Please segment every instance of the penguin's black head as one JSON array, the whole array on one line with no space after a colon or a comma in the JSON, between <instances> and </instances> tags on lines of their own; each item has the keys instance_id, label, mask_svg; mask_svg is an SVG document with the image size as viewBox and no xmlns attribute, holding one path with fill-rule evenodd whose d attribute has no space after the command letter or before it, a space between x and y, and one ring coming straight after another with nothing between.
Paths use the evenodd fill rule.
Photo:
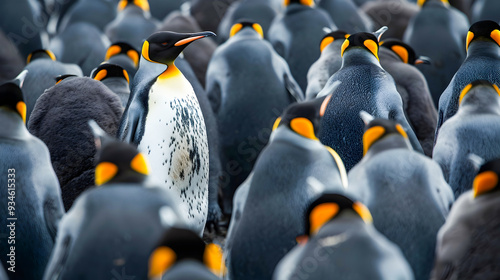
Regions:
<instances>
[{"instance_id":1,"label":"penguin's black head","mask_svg":"<svg viewBox=\"0 0 500 280\"><path fill-rule=\"evenodd\" d=\"M105 80L105 79L114 77L126 79L125 80L129 83L129 76L126 70L124 69L120 66L115 64L108 63L104 63L92 71L91 76L93 79L101 81Z\"/></svg>"},{"instance_id":2,"label":"penguin's black head","mask_svg":"<svg viewBox=\"0 0 500 280\"><path fill-rule=\"evenodd\" d=\"M124 42L119 42L112 44L107 50L105 58L105 61L107 61L112 57L121 54L127 55L134 63L135 66L137 67L139 63L139 52L129 44Z\"/></svg>"},{"instance_id":3,"label":"penguin's black head","mask_svg":"<svg viewBox=\"0 0 500 280\"><path fill-rule=\"evenodd\" d=\"M158 32L151 35L144 43L142 49L142 55L147 61L170 65L171 65L177 57L183 50L187 46L193 41L207 37L216 36L214 32L208 32L192 33L188 34L184 33L178 33L166 31Z\"/></svg>"},{"instance_id":4,"label":"penguin's black head","mask_svg":"<svg viewBox=\"0 0 500 280\"><path fill-rule=\"evenodd\" d=\"M408 139L407 134L401 125L391 120L383 119L374 119L367 121L367 117L363 117L363 114L368 114L365 112L361 113L366 125L365 130L363 137L363 154L365 155L373 144L380 140L386 136L391 135L401 135L403 138Z\"/></svg>"},{"instance_id":5,"label":"penguin's black head","mask_svg":"<svg viewBox=\"0 0 500 280\"><path fill-rule=\"evenodd\" d=\"M469 84L463 88L459 97L459 105L461 104L464 97L473 89L478 86L485 86L490 88L500 95L500 91L499 87L495 84L493 84L486 80L477 80Z\"/></svg>"},{"instance_id":6,"label":"penguin's black head","mask_svg":"<svg viewBox=\"0 0 500 280\"><path fill-rule=\"evenodd\" d=\"M148 1L149 0L121 0L118 4L118 8L117 6L118 11L121 11L125 9L126 7L131 5L136 6L140 8L144 11L148 12L150 11L150 7Z\"/></svg>"},{"instance_id":7,"label":"penguin's black head","mask_svg":"<svg viewBox=\"0 0 500 280\"><path fill-rule=\"evenodd\" d=\"M263 38L264 36L263 30L261 25L257 23L250 21L244 20L246 21L242 21L233 25L230 31L230 37L232 37L245 28L249 27L250 28L254 30Z\"/></svg>"},{"instance_id":8,"label":"penguin's black head","mask_svg":"<svg viewBox=\"0 0 500 280\"><path fill-rule=\"evenodd\" d=\"M413 65L422 64L430 64L429 58L425 57L417 57L415 52L412 47L405 43L397 39L391 39L380 42L380 46L388 49L395 53L404 63Z\"/></svg>"},{"instance_id":9,"label":"penguin's black head","mask_svg":"<svg viewBox=\"0 0 500 280\"><path fill-rule=\"evenodd\" d=\"M27 64L28 64L33 61L40 58L49 58L53 60L54 61L56 61L56 57L55 57L54 53L49 50L43 49L39 49L30 53L27 58Z\"/></svg>"},{"instance_id":10,"label":"penguin's black head","mask_svg":"<svg viewBox=\"0 0 500 280\"><path fill-rule=\"evenodd\" d=\"M56 82L56 84L58 84L64 80L71 77L77 77L77 75L71 74L63 74L65 75L60 75L54 78Z\"/></svg>"},{"instance_id":11,"label":"penguin's black head","mask_svg":"<svg viewBox=\"0 0 500 280\"><path fill-rule=\"evenodd\" d=\"M291 104L277 120L274 125L273 130L282 125L286 125L289 129L302 136L314 140L318 140L317 136L319 131L321 118L322 118L326 110L326 108L331 98L331 94L327 96L309 101Z\"/></svg>"},{"instance_id":12,"label":"penguin's black head","mask_svg":"<svg viewBox=\"0 0 500 280\"><path fill-rule=\"evenodd\" d=\"M160 277L167 271L174 266L176 262L187 260L193 260L202 263L216 275L220 275L226 270L222 258L222 249L216 244L206 244L197 234L190 230L181 228L171 227L164 235L159 243L151 254L149 260L149 279L155 279Z\"/></svg>"},{"instance_id":13,"label":"penguin's black head","mask_svg":"<svg viewBox=\"0 0 500 280\"><path fill-rule=\"evenodd\" d=\"M97 162L95 170L95 183L97 187L107 183L142 183L146 180L149 173L147 163L143 154L138 152L138 150L133 146L127 143L122 142L107 135L93 119L89 124L94 135L94 139L96 144L97 152L96 158Z\"/></svg>"},{"instance_id":14,"label":"penguin's black head","mask_svg":"<svg viewBox=\"0 0 500 280\"><path fill-rule=\"evenodd\" d=\"M285 7L289 6L291 4L299 4L301 5L313 7L315 5L314 0L284 0L284 2L283 2Z\"/></svg>"},{"instance_id":15,"label":"penguin's black head","mask_svg":"<svg viewBox=\"0 0 500 280\"><path fill-rule=\"evenodd\" d=\"M375 56L379 60L378 54L379 48L379 43L378 39L374 34L365 32L361 32L349 36L344 42L341 49L341 55L343 56L346 51L353 48L363 48L367 50Z\"/></svg>"},{"instance_id":16,"label":"penguin's black head","mask_svg":"<svg viewBox=\"0 0 500 280\"><path fill-rule=\"evenodd\" d=\"M427 0L417 0L417 5L421 7L423 7L426 3L430 2ZM449 1L447 0L440 0L443 5L448 6L449 6Z\"/></svg>"},{"instance_id":17,"label":"penguin's black head","mask_svg":"<svg viewBox=\"0 0 500 280\"><path fill-rule=\"evenodd\" d=\"M473 24L470 28L467 35L466 44L466 50L468 51L469 46L473 41L481 38L484 40L490 40L494 41L498 45L500 45L500 28L499 24L493 21L487 20L485 21L480 21Z\"/></svg>"},{"instance_id":18,"label":"penguin's black head","mask_svg":"<svg viewBox=\"0 0 500 280\"><path fill-rule=\"evenodd\" d=\"M19 114L25 124L26 121L26 114L27 108L23 98L23 94L21 88L13 82L8 82L0 85L0 109L5 109L13 111Z\"/></svg>"},{"instance_id":19,"label":"penguin's black head","mask_svg":"<svg viewBox=\"0 0 500 280\"><path fill-rule=\"evenodd\" d=\"M499 183L500 165L500 158L484 163L481 167L473 182L473 196L474 198L481 195L497 191L499 190L498 183Z\"/></svg>"},{"instance_id":20,"label":"penguin's black head","mask_svg":"<svg viewBox=\"0 0 500 280\"><path fill-rule=\"evenodd\" d=\"M338 194L325 193L310 204L306 212L305 221L305 232L307 236L311 236L315 234L327 223L338 216L344 211L352 211L357 214L367 223L372 223L372 217L370 212L366 206L359 202L355 202L346 196Z\"/></svg>"},{"instance_id":21,"label":"penguin's black head","mask_svg":"<svg viewBox=\"0 0 500 280\"><path fill-rule=\"evenodd\" d=\"M322 53L324 49L336 40L344 40L351 35L345 32L340 30L336 30L327 34L323 37L321 42L320 45L320 49Z\"/></svg>"}]
</instances>

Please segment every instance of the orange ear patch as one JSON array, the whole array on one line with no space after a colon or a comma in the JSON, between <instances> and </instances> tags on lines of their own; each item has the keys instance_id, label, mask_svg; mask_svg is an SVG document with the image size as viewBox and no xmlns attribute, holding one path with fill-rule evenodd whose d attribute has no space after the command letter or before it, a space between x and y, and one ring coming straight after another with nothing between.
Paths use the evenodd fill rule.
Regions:
<instances>
[{"instance_id":1,"label":"orange ear patch","mask_svg":"<svg viewBox=\"0 0 500 280\"><path fill-rule=\"evenodd\" d=\"M375 126L370 128L364 133L363 138L363 154L365 155L373 144L375 142L383 136L385 132L385 128L381 126Z\"/></svg>"},{"instance_id":2,"label":"orange ear patch","mask_svg":"<svg viewBox=\"0 0 500 280\"><path fill-rule=\"evenodd\" d=\"M390 48L402 59L404 63L408 64L409 60L409 54L407 49L403 47L398 45L395 45Z\"/></svg>"},{"instance_id":3,"label":"orange ear patch","mask_svg":"<svg viewBox=\"0 0 500 280\"><path fill-rule=\"evenodd\" d=\"M324 49L331 44L334 40L334 38L329 36L329 37L324 38L321 42L320 46L320 50L322 53Z\"/></svg>"},{"instance_id":4,"label":"orange ear patch","mask_svg":"<svg viewBox=\"0 0 500 280\"><path fill-rule=\"evenodd\" d=\"M379 49L378 43L372 40L365 40L364 43L365 47L370 50L371 53L374 54L377 59L378 60L379 60L378 53L378 47Z\"/></svg>"},{"instance_id":5,"label":"orange ear patch","mask_svg":"<svg viewBox=\"0 0 500 280\"><path fill-rule=\"evenodd\" d=\"M474 180L473 185L473 197L477 197L477 196L492 190L493 189L497 186L498 182L498 176L495 172L491 171L486 171L477 175Z\"/></svg>"},{"instance_id":6,"label":"orange ear patch","mask_svg":"<svg viewBox=\"0 0 500 280\"><path fill-rule=\"evenodd\" d=\"M339 205L335 203L322 203L324 204L317 205L311 212L309 216L310 226L310 234L314 234L325 224L338 214L339 209Z\"/></svg>"}]
</instances>

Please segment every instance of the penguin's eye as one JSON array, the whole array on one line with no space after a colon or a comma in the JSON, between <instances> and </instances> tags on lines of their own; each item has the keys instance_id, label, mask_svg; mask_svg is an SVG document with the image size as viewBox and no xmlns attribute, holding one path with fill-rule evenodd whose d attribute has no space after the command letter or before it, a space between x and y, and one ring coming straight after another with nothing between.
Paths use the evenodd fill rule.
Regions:
<instances>
[{"instance_id":1,"label":"penguin's eye","mask_svg":"<svg viewBox=\"0 0 500 280\"><path fill-rule=\"evenodd\" d=\"M166 42L161 43L162 46L167 46L169 44Z\"/></svg>"}]
</instances>

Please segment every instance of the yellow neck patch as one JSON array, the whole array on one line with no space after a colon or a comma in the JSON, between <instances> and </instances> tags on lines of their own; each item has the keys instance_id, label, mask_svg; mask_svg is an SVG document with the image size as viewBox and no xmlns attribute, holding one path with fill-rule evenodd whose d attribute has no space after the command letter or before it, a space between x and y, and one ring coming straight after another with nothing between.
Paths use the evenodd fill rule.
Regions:
<instances>
[{"instance_id":1,"label":"yellow neck patch","mask_svg":"<svg viewBox=\"0 0 500 280\"><path fill-rule=\"evenodd\" d=\"M152 254L149 260L149 278L158 278L162 276L175 262L177 258L176 254L170 247L163 246L156 249Z\"/></svg>"},{"instance_id":2,"label":"yellow neck patch","mask_svg":"<svg viewBox=\"0 0 500 280\"><path fill-rule=\"evenodd\" d=\"M281 121L281 117L278 117L275 121L273 125L272 131L276 130L278 127Z\"/></svg>"},{"instance_id":3,"label":"yellow neck patch","mask_svg":"<svg viewBox=\"0 0 500 280\"><path fill-rule=\"evenodd\" d=\"M127 83L131 82L129 81L129 77L128 73L124 68L123 70L123 74L125 78L127 81Z\"/></svg>"},{"instance_id":4,"label":"yellow neck patch","mask_svg":"<svg viewBox=\"0 0 500 280\"><path fill-rule=\"evenodd\" d=\"M309 216L310 226L310 234L312 235L317 233L321 227L337 215L339 211L339 205L335 203L322 203L324 204L317 205L311 212Z\"/></svg>"},{"instance_id":5,"label":"yellow neck patch","mask_svg":"<svg viewBox=\"0 0 500 280\"><path fill-rule=\"evenodd\" d=\"M345 51L349 45L350 43L348 39L346 40L345 40L341 47L341 56L343 56Z\"/></svg>"},{"instance_id":6,"label":"yellow neck patch","mask_svg":"<svg viewBox=\"0 0 500 280\"><path fill-rule=\"evenodd\" d=\"M133 50L129 50L128 52L127 50L127 55L134 63L135 67L138 67L139 61L139 56L137 52Z\"/></svg>"},{"instance_id":7,"label":"yellow neck patch","mask_svg":"<svg viewBox=\"0 0 500 280\"><path fill-rule=\"evenodd\" d=\"M95 173L95 184L98 186L104 184L110 180L115 176L118 171L118 167L114 164L110 162L101 162L96 166Z\"/></svg>"},{"instance_id":8,"label":"yellow neck patch","mask_svg":"<svg viewBox=\"0 0 500 280\"><path fill-rule=\"evenodd\" d=\"M400 124L396 124L396 129L404 138L408 139L408 136L406 132Z\"/></svg>"},{"instance_id":9,"label":"yellow neck patch","mask_svg":"<svg viewBox=\"0 0 500 280\"><path fill-rule=\"evenodd\" d=\"M469 31L468 31L466 39L466 51L468 51L469 46L474 37L475 36L473 32Z\"/></svg>"},{"instance_id":10,"label":"yellow neck patch","mask_svg":"<svg viewBox=\"0 0 500 280\"><path fill-rule=\"evenodd\" d=\"M373 221L372 215L371 214L369 210L366 206L359 202L355 202L353 205L353 208L365 222L366 223L372 223Z\"/></svg>"},{"instance_id":11,"label":"yellow neck patch","mask_svg":"<svg viewBox=\"0 0 500 280\"><path fill-rule=\"evenodd\" d=\"M375 126L370 128L364 133L363 138L363 153L365 156L369 149L373 144L375 142L383 136L385 132L385 128L381 126Z\"/></svg>"},{"instance_id":12,"label":"yellow neck patch","mask_svg":"<svg viewBox=\"0 0 500 280\"><path fill-rule=\"evenodd\" d=\"M149 173L147 163L142 153L138 153L132 160L130 165L133 170L144 175L148 175Z\"/></svg>"},{"instance_id":13,"label":"yellow neck patch","mask_svg":"<svg viewBox=\"0 0 500 280\"><path fill-rule=\"evenodd\" d=\"M500 31L497 29L493 30L490 34L490 36L500 47Z\"/></svg>"},{"instance_id":14,"label":"yellow neck patch","mask_svg":"<svg viewBox=\"0 0 500 280\"><path fill-rule=\"evenodd\" d=\"M496 187L499 179L497 174L495 172L491 171L486 171L477 175L474 180L473 185L473 196L474 198L480 195L490 191Z\"/></svg>"},{"instance_id":15,"label":"yellow neck patch","mask_svg":"<svg viewBox=\"0 0 500 280\"><path fill-rule=\"evenodd\" d=\"M300 117L298 118L293 119L290 121L290 125L291 129L300 135L313 140L317 140L319 139L315 136L314 127L310 120L306 118Z\"/></svg>"},{"instance_id":16,"label":"yellow neck patch","mask_svg":"<svg viewBox=\"0 0 500 280\"><path fill-rule=\"evenodd\" d=\"M173 63L167 65L167 68L158 78L159 81L164 81L178 76L182 74L178 68Z\"/></svg>"},{"instance_id":17,"label":"yellow neck patch","mask_svg":"<svg viewBox=\"0 0 500 280\"><path fill-rule=\"evenodd\" d=\"M314 0L300 0L300 3L303 5L312 7L313 5L314 7ZM289 6L290 4L290 0L284 0L284 6Z\"/></svg>"},{"instance_id":18,"label":"yellow neck patch","mask_svg":"<svg viewBox=\"0 0 500 280\"><path fill-rule=\"evenodd\" d=\"M230 37L232 37L238 33L243 27L243 25L241 23L237 23L232 26L230 32ZM262 26L260 24L254 23L253 25L252 23L252 28L262 37L260 38L264 38L264 34Z\"/></svg>"},{"instance_id":19,"label":"yellow neck patch","mask_svg":"<svg viewBox=\"0 0 500 280\"><path fill-rule=\"evenodd\" d=\"M325 146L330 153L334 159L339 170L340 175L342 184L345 190L348 186L348 178L346 170L342 160L338 153L330 147L325 145Z\"/></svg>"},{"instance_id":20,"label":"yellow neck patch","mask_svg":"<svg viewBox=\"0 0 500 280\"><path fill-rule=\"evenodd\" d=\"M50 60L56 61L56 59L55 55L52 51L48 50L44 50L44 52L52 59ZM30 63L32 59L32 55L34 54L30 53L27 58L27 64L29 64Z\"/></svg>"},{"instance_id":21,"label":"yellow neck patch","mask_svg":"<svg viewBox=\"0 0 500 280\"><path fill-rule=\"evenodd\" d=\"M223 260L223 250L217 245L212 243L207 245L206 246L203 258L205 266L214 274L220 277L221 277L226 274L226 269L225 264Z\"/></svg>"},{"instance_id":22,"label":"yellow neck patch","mask_svg":"<svg viewBox=\"0 0 500 280\"><path fill-rule=\"evenodd\" d=\"M364 41L364 45L377 59L378 60L379 60L378 53L378 47L379 49L378 43L372 40L366 40Z\"/></svg>"},{"instance_id":23,"label":"yellow neck patch","mask_svg":"<svg viewBox=\"0 0 500 280\"><path fill-rule=\"evenodd\" d=\"M460 96L459 97L459 104L461 104L462 100L465 96L470 90L472 88L472 84L468 84L461 92Z\"/></svg>"},{"instance_id":24,"label":"yellow neck patch","mask_svg":"<svg viewBox=\"0 0 500 280\"><path fill-rule=\"evenodd\" d=\"M27 109L26 103L22 101L20 101L16 104L16 108L18 112L22 118L24 123L26 123L26 119Z\"/></svg>"},{"instance_id":25,"label":"yellow neck patch","mask_svg":"<svg viewBox=\"0 0 500 280\"><path fill-rule=\"evenodd\" d=\"M409 54L407 49L403 47L398 45L395 45L391 47L392 51L394 52L401 58L404 63L408 64L409 60Z\"/></svg>"},{"instance_id":26,"label":"yellow neck patch","mask_svg":"<svg viewBox=\"0 0 500 280\"><path fill-rule=\"evenodd\" d=\"M319 112L321 117L323 117L326 112L327 107L332 97L332 94L330 94L322 103L320 108L320 112Z\"/></svg>"},{"instance_id":27,"label":"yellow neck patch","mask_svg":"<svg viewBox=\"0 0 500 280\"><path fill-rule=\"evenodd\" d=\"M321 42L320 46L320 50L322 53L324 49L331 44L334 40L334 38L329 36L329 37L324 38Z\"/></svg>"},{"instance_id":28,"label":"yellow neck patch","mask_svg":"<svg viewBox=\"0 0 500 280\"><path fill-rule=\"evenodd\" d=\"M107 51L105 57L105 61L109 60L112 57L120 53L122 48L116 45L112 45L114 46L110 46Z\"/></svg>"},{"instance_id":29,"label":"yellow neck patch","mask_svg":"<svg viewBox=\"0 0 500 280\"><path fill-rule=\"evenodd\" d=\"M147 0L134 0L133 3L134 5L139 7L143 10L145 11L149 11L150 9L149 4ZM121 11L125 9L128 3L128 1L126 0L121 0L118 5L118 11Z\"/></svg>"},{"instance_id":30,"label":"yellow neck patch","mask_svg":"<svg viewBox=\"0 0 500 280\"><path fill-rule=\"evenodd\" d=\"M149 56L149 42L147 40L143 43L142 50L142 56L148 61L153 62L155 62L151 60Z\"/></svg>"}]
</instances>

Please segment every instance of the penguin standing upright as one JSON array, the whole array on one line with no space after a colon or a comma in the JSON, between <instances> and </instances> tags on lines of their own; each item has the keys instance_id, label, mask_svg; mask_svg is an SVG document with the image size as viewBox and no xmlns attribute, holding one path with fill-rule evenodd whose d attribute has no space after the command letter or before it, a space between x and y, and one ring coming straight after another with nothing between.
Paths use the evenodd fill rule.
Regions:
<instances>
[{"instance_id":1,"label":"penguin standing upright","mask_svg":"<svg viewBox=\"0 0 500 280\"><path fill-rule=\"evenodd\" d=\"M41 279L52 250L58 229L58 223L64 213L58 181L51 164L49 152L43 142L29 133L25 126L26 114L26 105L23 100L22 92L17 83L9 82L0 86L0 122L2 126L0 133L0 158L1 176L0 183L5 187L0 195L0 199L4 205L0 210L1 225L0 244L1 262L5 267L10 280L27 279Z\"/></svg>"},{"instance_id":2,"label":"penguin standing upright","mask_svg":"<svg viewBox=\"0 0 500 280\"><path fill-rule=\"evenodd\" d=\"M193 230L201 235L207 219L208 199L209 155L205 123L198 101L191 85L175 65L174 61L184 48L192 42L199 39L216 35L211 32L206 32L186 34L170 32L157 32L152 35L144 42L139 69L134 80L138 82L132 86L132 94L125 110L118 133L119 139L137 145L139 150L146 155L151 163L151 177L164 187L181 207Z\"/></svg>"},{"instance_id":3,"label":"penguin standing upright","mask_svg":"<svg viewBox=\"0 0 500 280\"><path fill-rule=\"evenodd\" d=\"M317 96L332 94L332 100L329 104L322 122L322 128L319 137L322 143L335 149L344 161L348 171L363 157L362 137L364 129L364 124L359 118L357 112L364 110L378 117L387 118L398 121L407 132L414 149L422 151L421 147L405 116L400 95L397 91L394 80L380 65L378 54L379 50L378 37L383 33L384 28L373 34L364 32L353 34L344 41L341 52L343 61L342 68L332 75L322 91ZM335 89L337 82L342 83Z\"/></svg>"},{"instance_id":4,"label":"penguin standing upright","mask_svg":"<svg viewBox=\"0 0 500 280\"><path fill-rule=\"evenodd\" d=\"M392 279L409 280L414 279L411 269L398 247L388 240L372 226L372 217L368 209L361 203L352 200L348 197L340 194L326 193L311 203L305 213L305 220L304 235L297 238L303 240L279 262L274 274L273 280L310 279L329 279L333 276L338 279L361 279L384 280ZM316 259L315 269L311 269L311 259Z\"/></svg>"},{"instance_id":5,"label":"penguin standing upright","mask_svg":"<svg viewBox=\"0 0 500 280\"><path fill-rule=\"evenodd\" d=\"M130 81L134 79L139 63L140 55L138 51L129 44L124 42L115 42L107 49L105 57L105 61L111 64L115 64L120 66L127 71Z\"/></svg>"},{"instance_id":6,"label":"penguin standing upright","mask_svg":"<svg viewBox=\"0 0 500 280\"><path fill-rule=\"evenodd\" d=\"M323 28L337 29L331 18L324 10L316 8L313 0L285 0L286 9L283 13L276 16L270 27L268 34L268 39L276 50L288 63L293 76L304 92L307 87L307 73L311 65L317 60L320 55L320 51L317 47L320 43L324 35Z\"/></svg>"},{"instance_id":7,"label":"penguin standing upright","mask_svg":"<svg viewBox=\"0 0 500 280\"><path fill-rule=\"evenodd\" d=\"M56 82L54 78L61 75L68 75L83 76L81 68L75 64L68 64L57 61L55 55L49 50L36 50L28 55L26 70L29 70L23 85L23 91L24 97L27 107L27 121L28 123L32 111L38 98L43 94L45 90L55 85Z\"/></svg>"},{"instance_id":8,"label":"penguin standing upright","mask_svg":"<svg viewBox=\"0 0 500 280\"><path fill-rule=\"evenodd\" d=\"M57 28L57 32L60 33L73 24L78 23L86 23L94 26L103 32L106 25L116 17L117 11L116 6L120 0L78 0L73 3L59 20Z\"/></svg>"},{"instance_id":9,"label":"penguin standing upright","mask_svg":"<svg viewBox=\"0 0 500 280\"><path fill-rule=\"evenodd\" d=\"M437 119L437 111L433 101L425 78L419 70L413 66L430 62L424 57L417 57L413 49L408 45L399 40L391 39L382 42L379 52L380 64L394 79L396 83L396 87L401 96L403 102L403 106L406 116L416 135L426 155L431 156L434 143L434 136Z\"/></svg>"},{"instance_id":10,"label":"penguin standing upright","mask_svg":"<svg viewBox=\"0 0 500 280\"><path fill-rule=\"evenodd\" d=\"M310 202L326 191L331 192L342 193L347 186L346 172L341 159L334 150L321 144L316 137L322 114L331 97L325 97L306 102L296 103L289 106L277 121L269 143L260 155L250 176L238 190L235 199L244 201L240 208L233 211L231 226L225 244L226 261L229 277L233 279L270 279L277 263L296 243L296 237L303 234L304 223L303 214ZM246 197L239 198L239 192L246 192Z\"/></svg>"},{"instance_id":11,"label":"penguin standing upright","mask_svg":"<svg viewBox=\"0 0 500 280\"><path fill-rule=\"evenodd\" d=\"M467 17L460 11L449 5L448 0L424 0L419 2L421 9L419 13L412 18L404 35L403 41L408 44L414 49L416 53L429 57L434 62L430 65L416 66L423 73L427 80L434 102L437 107L439 98L448 85L451 80L465 58L464 43L469 25Z\"/></svg>"},{"instance_id":12,"label":"penguin standing upright","mask_svg":"<svg viewBox=\"0 0 500 280\"><path fill-rule=\"evenodd\" d=\"M318 5L318 7L323 9L328 12L336 26L340 29L350 33L365 32L369 32L373 31L373 24L371 20L364 11L357 7L355 3L351 0L321 0Z\"/></svg>"},{"instance_id":13,"label":"penguin standing upright","mask_svg":"<svg viewBox=\"0 0 500 280\"><path fill-rule=\"evenodd\" d=\"M439 130L442 124L456 113L458 109L460 96L463 89L474 81L483 79L500 86L500 26L496 22L490 21L480 21L472 25L469 30L466 43L467 55L466 59L458 70L439 100L438 116L438 120L436 132L436 137L438 136Z\"/></svg>"},{"instance_id":14,"label":"penguin standing upright","mask_svg":"<svg viewBox=\"0 0 500 280\"><path fill-rule=\"evenodd\" d=\"M225 267L223 261L221 248L215 244L206 244L197 234L190 230L181 228L173 227L166 231L149 258L149 279L160 279L179 280L187 279L206 280L220 280L223 275Z\"/></svg>"},{"instance_id":15,"label":"penguin standing upright","mask_svg":"<svg viewBox=\"0 0 500 280\"><path fill-rule=\"evenodd\" d=\"M91 78L100 81L116 94L120 99L124 108L127 104L130 96L129 77L127 71L118 65L108 63L104 63L92 71Z\"/></svg>"},{"instance_id":16,"label":"penguin standing upright","mask_svg":"<svg viewBox=\"0 0 500 280\"><path fill-rule=\"evenodd\" d=\"M39 98L32 112L28 125L29 131L43 141L49 149L53 166L58 177L62 192L63 201L66 209L70 208L74 200L86 189L93 186L95 165L94 161L95 151L94 141L87 124L88 119L95 119L107 133L116 133L123 110L120 100L117 95L100 82L87 77L70 77L63 80L47 90Z\"/></svg>"},{"instance_id":17,"label":"penguin standing upright","mask_svg":"<svg viewBox=\"0 0 500 280\"><path fill-rule=\"evenodd\" d=\"M499 234L500 224L498 218L500 211L500 194L499 190L500 160L497 158L482 165L472 184L472 190L466 192L454 203L446 222L440 230L437 239L436 260L431 280L458 279L498 279L500 275L500 269L498 261L498 254L500 244L496 238Z\"/></svg>"},{"instance_id":18,"label":"penguin standing upright","mask_svg":"<svg viewBox=\"0 0 500 280\"><path fill-rule=\"evenodd\" d=\"M140 49L144 40L150 35L156 31L160 23L151 17L149 4L147 0L121 0L118 4L118 13L115 19L108 24L105 28L105 33L111 42L124 42L130 44L136 49Z\"/></svg>"},{"instance_id":19,"label":"penguin standing upright","mask_svg":"<svg viewBox=\"0 0 500 280\"><path fill-rule=\"evenodd\" d=\"M306 99L309 100L315 98L317 94L321 91L331 76L340 69L342 65L341 48L345 40L350 35L345 32L340 30L336 30L325 35L322 40L320 46L321 55L318 60L314 62L308 70L307 79Z\"/></svg>"},{"instance_id":20,"label":"penguin standing upright","mask_svg":"<svg viewBox=\"0 0 500 280\"><path fill-rule=\"evenodd\" d=\"M363 114L364 120L367 124L363 139L364 158L349 172L349 192L353 193L359 200L369 208L373 216L375 228L393 242L399 246L412 268L417 280L429 279L433 264L437 232L444 223L450 207L454 200L452 190L445 180L440 168L435 162L423 155L412 150L406 133L401 125L386 119L374 119Z\"/></svg>"},{"instance_id":21,"label":"penguin standing upright","mask_svg":"<svg viewBox=\"0 0 500 280\"><path fill-rule=\"evenodd\" d=\"M185 222L182 218L180 210L164 189L155 186L148 185L149 166L144 155L131 145L114 139L106 135L94 121L90 123L97 149L95 175L95 185L100 187L88 190L81 195L60 222L55 246L43 280L57 279L108 280L113 278L118 279L124 275L133 276L139 279L148 279L148 258L165 231L172 227L185 227Z\"/></svg>"},{"instance_id":22,"label":"penguin standing upright","mask_svg":"<svg viewBox=\"0 0 500 280\"><path fill-rule=\"evenodd\" d=\"M457 198L464 192L471 188L475 172L472 164L468 159L469 153L473 153L487 160L491 160L500 157L500 143L496 140L500 135L500 91L497 85L484 80L478 80L464 87L459 98L459 107L456 114L443 124L436 139L436 143L433 153L433 159L440 165L444 172L445 178L452 188Z\"/></svg>"},{"instance_id":23,"label":"penguin standing upright","mask_svg":"<svg viewBox=\"0 0 500 280\"><path fill-rule=\"evenodd\" d=\"M224 174L222 179L223 209L226 214L230 214L233 195L236 189L247 177L250 173L257 157L268 141L273 122L289 104L303 99L303 93L293 78L287 65L283 58L279 56L268 42L263 39L262 28L258 24L251 22L243 22L233 25L231 38L218 48L212 58L207 73L207 93L218 122L220 146L220 156Z\"/></svg>"}]
</instances>

